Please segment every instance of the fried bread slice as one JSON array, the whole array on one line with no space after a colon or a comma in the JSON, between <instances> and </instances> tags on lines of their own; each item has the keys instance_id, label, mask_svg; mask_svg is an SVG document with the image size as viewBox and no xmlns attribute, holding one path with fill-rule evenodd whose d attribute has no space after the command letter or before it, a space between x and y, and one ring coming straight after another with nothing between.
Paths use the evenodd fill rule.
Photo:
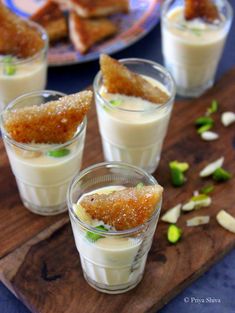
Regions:
<instances>
[{"instance_id":1,"label":"fried bread slice","mask_svg":"<svg viewBox=\"0 0 235 313\"><path fill-rule=\"evenodd\" d=\"M67 24L66 19L59 5L53 1L48 0L38 11L37 11L31 16L31 20L32 20L38 23L43 26L46 30L48 34L50 42L54 42L63 38L67 37L68 33Z\"/></svg>"},{"instance_id":2,"label":"fried bread slice","mask_svg":"<svg viewBox=\"0 0 235 313\"><path fill-rule=\"evenodd\" d=\"M70 38L74 45L77 50L81 53L86 53L95 43L99 42L108 37L113 35L117 32L117 28L115 24L109 20L105 18L91 19L85 19L78 16L75 12L71 12L69 19Z\"/></svg>"},{"instance_id":3,"label":"fried bread slice","mask_svg":"<svg viewBox=\"0 0 235 313\"><path fill-rule=\"evenodd\" d=\"M127 188L107 194L91 194L84 197L79 204L80 204L87 214L93 219L98 219L111 226L115 227L116 230L124 230L136 227L143 224L149 220L160 203L163 191L163 188L159 185L155 185L151 186L144 186L140 188L136 187Z\"/></svg>"},{"instance_id":4,"label":"fried bread slice","mask_svg":"<svg viewBox=\"0 0 235 313\"><path fill-rule=\"evenodd\" d=\"M3 116L3 126L11 138L18 142L25 143L46 143L50 144L55 143L64 143L71 139L74 135L78 126L82 121L90 108L92 101L92 91L84 91L75 94L62 97L56 101L52 101L39 105L34 105L17 109L13 109L5 112Z\"/></svg>"},{"instance_id":5,"label":"fried bread slice","mask_svg":"<svg viewBox=\"0 0 235 313\"><path fill-rule=\"evenodd\" d=\"M100 55L100 65L103 78L103 83L105 87L109 93L116 93L123 94L129 96L133 96L141 98L157 104L161 104L166 103L169 99L169 95L160 89L154 86L145 79L139 75L131 71L125 66L109 56L104 54Z\"/></svg>"},{"instance_id":6,"label":"fried bread slice","mask_svg":"<svg viewBox=\"0 0 235 313\"><path fill-rule=\"evenodd\" d=\"M34 55L43 48L44 42L39 32L22 19L13 13L6 7L5 7L0 0L0 54L7 55L11 55L20 58L26 58L30 57Z\"/></svg>"},{"instance_id":7,"label":"fried bread slice","mask_svg":"<svg viewBox=\"0 0 235 313\"><path fill-rule=\"evenodd\" d=\"M216 5L210 0L185 0L185 8L184 13L186 21L187 20L191 20L195 18L203 18L206 22L210 22L211 23L215 21L220 19L219 13Z\"/></svg>"},{"instance_id":8,"label":"fried bread slice","mask_svg":"<svg viewBox=\"0 0 235 313\"><path fill-rule=\"evenodd\" d=\"M107 16L110 15L117 13L128 13L129 11L129 1L127 0L75 0L70 0L71 7L79 16L88 18L93 17Z\"/></svg>"}]
</instances>

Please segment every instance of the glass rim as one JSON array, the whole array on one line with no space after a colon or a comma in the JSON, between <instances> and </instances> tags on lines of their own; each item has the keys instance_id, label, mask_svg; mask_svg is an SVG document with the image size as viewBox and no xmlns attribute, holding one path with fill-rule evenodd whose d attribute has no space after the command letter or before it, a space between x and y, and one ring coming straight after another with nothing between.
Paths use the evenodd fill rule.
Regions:
<instances>
[{"instance_id":1,"label":"glass rim","mask_svg":"<svg viewBox=\"0 0 235 313\"><path fill-rule=\"evenodd\" d=\"M86 168L76 175L71 182L67 191L67 202L68 210L74 221L78 223L81 227L86 229L88 231L101 235L105 237L109 236L113 236L113 237L122 235L125 236L137 233L145 229L146 225L150 224L153 219L157 216L161 209L162 197L160 201L155 210L149 219L145 223L130 229L124 230L108 231L108 233L102 230L96 228L86 223L79 219L79 218L74 211L73 206L74 204L71 199L74 186L78 183L78 181L93 170L105 167L116 168L128 168L136 171L152 181L153 184L158 184L157 180L153 176L142 169L136 166L126 163L122 162L118 162L103 162L92 165Z\"/></svg>"},{"instance_id":2,"label":"glass rim","mask_svg":"<svg viewBox=\"0 0 235 313\"><path fill-rule=\"evenodd\" d=\"M225 18L221 23L217 24L209 24L216 27L216 31L217 30L219 29L223 29L227 24L231 24L231 23L233 16L233 10L231 4L226 0L220 0L221 3L225 5L226 8L228 13L228 18ZM161 8L161 14L162 24L166 24L177 27L178 29L180 24L175 22L169 22L166 17L167 10L168 6L172 0L165 0L162 5ZM211 29L213 28L205 30L208 32L209 31L213 32L215 29ZM205 31L204 29L200 29L201 32ZM223 16L225 16L224 13Z\"/></svg>"},{"instance_id":3,"label":"glass rim","mask_svg":"<svg viewBox=\"0 0 235 313\"><path fill-rule=\"evenodd\" d=\"M48 52L47 51L49 46L49 38L47 33L45 29L39 24L31 20L25 19L23 20L30 25L30 26L35 28L41 35L41 37L44 43L44 46L37 52L33 55L29 57L20 59L13 60L12 63L15 65L19 65L23 64L28 63L36 59L41 55ZM3 64L4 62L4 55L3 57L3 58L0 59L0 64ZM7 55L5 55L6 56L11 55L9 54ZM13 57L14 59L14 54Z\"/></svg>"},{"instance_id":4,"label":"glass rim","mask_svg":"<svg viewBox=\"0 0 235 313\"><path fill-rule=\"evenodd\" d=\"M119 59L118 61L124 65L128 63L128 62L132 63L136 62L144 64L151 66L156 70L158 70L166 76L170 82L172 91L168 100L168 101L163 104L154 104L153 102L153 107L147 109L137 110L133 110L121 108L117 106L113 106L105 99L104 99L100 93L99 88L99 83L102 78L102 74L100 69L94 79L93 83L93 87L95 95L110 109L115 111L126 112L136 113L151 112L159 111L168 106L173 102L176 94L176 85L173 77L171 73L164 67L158 63L150 60L139 58L125 58L123 59Z\"/></svg>"},{"instance_id":5,"label":"glass rim","mask_svg":"<svg viewBox=\"0 0 235 313\"><path fill-rule=\"evenodd\" d=\"M62 97L67 95L66 94L58 91L50 90L40 90L38 91L34 91L27 93L24 94L16 98L9 103L0 113L0 126L4 139L8 142L19 148L30 151L38 151L39 149L39 148L34 146L29 143L24 143L18 142L13 139L9 135L5 130L4 125L4 120L3 116L6 111L14 106L19 101L33 97L40 96L44 94L42 93L46 93L49 95L58 95ZM76 141L79 136L83 131L85 128L87 124L87 118L85 115L85 117L79 126L74 136L70 140L65 142L66 143L54 144L50 144L50 149L56 150L67 146L71 144L75 141ZM40 149L42 151L47 151L49 147L45 147L41 146Z\"/></svg>"}]
</instances>

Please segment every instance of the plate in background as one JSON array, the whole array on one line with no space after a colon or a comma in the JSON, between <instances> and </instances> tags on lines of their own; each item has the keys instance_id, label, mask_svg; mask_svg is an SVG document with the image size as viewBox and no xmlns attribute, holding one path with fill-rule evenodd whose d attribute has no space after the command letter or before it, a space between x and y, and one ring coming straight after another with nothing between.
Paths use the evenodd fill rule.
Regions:
<instances>
[{"instance_id":1,"label":"plate in background","mask_svg":"<svg viewBox=\"0 0 235 313\"><path fill-rule=\"evenodd\" d=\"M160 8L161 0L130 0L130 13L126 14L116 14L109 18L118 25L119 32L113 37L93 46L89 51L89 52L83 55L74 49L73 45L68 41L60 42L55 45L50 47L48 57L50 65L55 66L65 65L85 62L97 59L99 58L100 53L112 54L121 50L129 46L142 38L159 22L160 14ZM4 0L3 2L13 11L22 17L27 18L37 10L46 0Z\"/></svg>"}]
</instances>

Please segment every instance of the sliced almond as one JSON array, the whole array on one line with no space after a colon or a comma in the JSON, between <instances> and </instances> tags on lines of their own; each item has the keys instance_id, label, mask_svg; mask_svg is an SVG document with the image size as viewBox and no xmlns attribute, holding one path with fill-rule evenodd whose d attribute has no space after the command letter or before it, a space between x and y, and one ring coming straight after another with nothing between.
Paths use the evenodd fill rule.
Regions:
<instances>
[{"instance_id":1,"label":"sliced almond","mask_svg":"<svg viewBox=\"0 0 235 313\"><path fill-rule=\"evenodd\" d=\"M180 215L182 204L179 204L174 207L168 210L161 218L162 221L174 224L175 223L176 223Z\"/></svg>"},{"instance_id":2,"label":"sliced almond","mask_svg":"<svg viewBox=\"0 0 235 313\"><path fill-rule=\"evenodd\" d=\"M224 210L222 210L216 215L216 219L219 224L224 228L229 231L235 233L235 218Z\"/></svg>"},{"instance_id":3,"label":"sliced almond","mask_svg":"<svg viewBox=\"0 0 235 313\"><path fill-rule=\"evenodd\" d=\"M221 117L221 121L224 126L226 127L230 125L235 122L235 113L231 112L226 112L222 113Z\"/></svg>"},{"instance_id":4,"label":"sliced almond","mask_svg":"<svg viewBox=\"0 0 235 313\"><path fill-rule=\"evenodd\" d=\"M199 226L199 225L208 224L210 220L210 217L208 216L197 216L192 218L188 220L187 219L187 223L186 221L188 227Z\"/></svg>"},{"instance_id":5,"label":"sliced almond","mask_svg":"<svg viewBox=\"0 0 235 313\"><path fill-rule=\"evenodd\" d=\"M183 211L190 211L194 210L195 206L195 202L193 201L189 201L183 205L182 208Z\"/></svg>"},{"instance_id":6,"label":"sliced almond","mask_svg":"<svg viewBox=\"0 0 235 313\"><path fill-rule=\"evenodd\" d=\"M217 133L210 131L206 131L201 134L201 138L206 141L211 141L215 140L219 138L219 135Z\"/></svg>"},{"instance_id":7,"label":"sliced almond","mask_svg":"<svg viewBox=\"0 0 235 313\"><path fill-rule=\"evenodd\" d=\"M199 175L201 176L199 177L206 177L212 175L215 171L217 169L221 167L222 167L224 161L224 157L222 157L213 162L209 164L201 171Z\"/></svg>"}]
</instances>

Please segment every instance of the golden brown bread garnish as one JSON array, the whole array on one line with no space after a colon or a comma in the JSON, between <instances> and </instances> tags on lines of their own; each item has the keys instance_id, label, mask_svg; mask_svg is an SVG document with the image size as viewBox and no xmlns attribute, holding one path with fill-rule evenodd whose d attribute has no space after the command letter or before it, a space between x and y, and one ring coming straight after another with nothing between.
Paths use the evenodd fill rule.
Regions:
<instances>
[{"instance_id":1,"label":"golden brown bread garnish","mask_svg":"<svg viewBox=\"0 0 235 313\"><path fill-rule=\"evenodd\" d=\"M91 17L107 16L110 15L117 13L128 13L129 11L129 1L127 0L70 0L71 5L72 9L76 11L79 16L88 18Z\"/></svg>"},{"instance_id":2,"label":"golden brown bread garnish","mask_svg":"<svg viewBox=\"0 0 235 313\"><path fill-rule=\"evenodd\" d=\"M75 12L71 12L69 19L70 37L75 47L79 52L84 53L88 51L90 47L91 47L96 43L116 33L117 32L117 28L114 23L109 20L105 18L93 19L85 19L78 16Z\"/></svg>"},{"instance_id":3,"label":"golden brown bread garnish","mask_svg":"<svg viewBox=\"0 0 235 313\"><path fill-rule=\"evenodd\" d=\"M103 83L105 87L109 93L116 93L123 94L129 96L133 96L141 98L157 104L161 104L166 103L169 99L169 95L160 89L154 86L142 77L136 73L132 72L125 66L109 56L103 54L100 58L100 65L103 78Z\"/></svg>"},{"instance_id":4,"label":"golden brown bread garnish","mask_svg":"<svg viewBox=\"0 0 235 313\"><path fill-rule=\"evenodd\" d=\"M85 209L86 213L90 215L94 219L102 220L106 224L115 227L116 230L124 230L136 227L143 224L149 220L160 203L163 189L160 185L154 185L152 186L144 186L140 188L137 187L127 188L113 192L109 194L93 194L85 196L79 204Z\"/></svg>"},{"instance_id":5,"label":"golden brown bread garnish","mask_svg":"<svg viewBox=\"0 0 235 313\"><path fill-rule=\"evenodd\" d=\"M191 20L195 18L203 18L206 22L210 22L210 23L220 19L219 13L216 5L210 0L185 0L185 8L184 13L186 21L187 20Z\"/></svg>"},{"instance_id":6,"label":"golden brown bread garnish","mask_svg":"<svg viewBox=\"0 0 235 313\"><path fill-rule=\"evenodd\" d=\"M34 28L28 25L25 21L14 14L0 2L0 54L6 55L10 55L15 56L19 58L26 58L30 57L34 55L42 49L45 43L42 38L40 33Z\"/></svg>"},{"instance_id":7,"label":"golden brown bread garnish","mask_svg":"<svg viewBox=\"0 0 235 313\"><path fill-rule=\"evenodd\" d=\"M54 2L49 0L41 7L31 16L31 20L32 20L38 23L43 26L46 30L48 34L51 43L64 38L67 37L68 33L66 19L58 4Z\"/></svg>"},{"instance_id":8,"label":"golden brown bread garnish","mask_svg":"<svg viewBox=\"0 0 235 313\"><path fill-rule=\"evenodd\" d=\"M92 101L92 97L93 95L91 91L84 91L71 95L62 97L56 101L51 101L37 106L37 105L6 111L3 116L4 128L11 138L18 142L25 143L46 143L50 144L55 143L64 143L71 139L74 135L78 126L82 121L90 108Z\"/></svg>"}]
</instances>

